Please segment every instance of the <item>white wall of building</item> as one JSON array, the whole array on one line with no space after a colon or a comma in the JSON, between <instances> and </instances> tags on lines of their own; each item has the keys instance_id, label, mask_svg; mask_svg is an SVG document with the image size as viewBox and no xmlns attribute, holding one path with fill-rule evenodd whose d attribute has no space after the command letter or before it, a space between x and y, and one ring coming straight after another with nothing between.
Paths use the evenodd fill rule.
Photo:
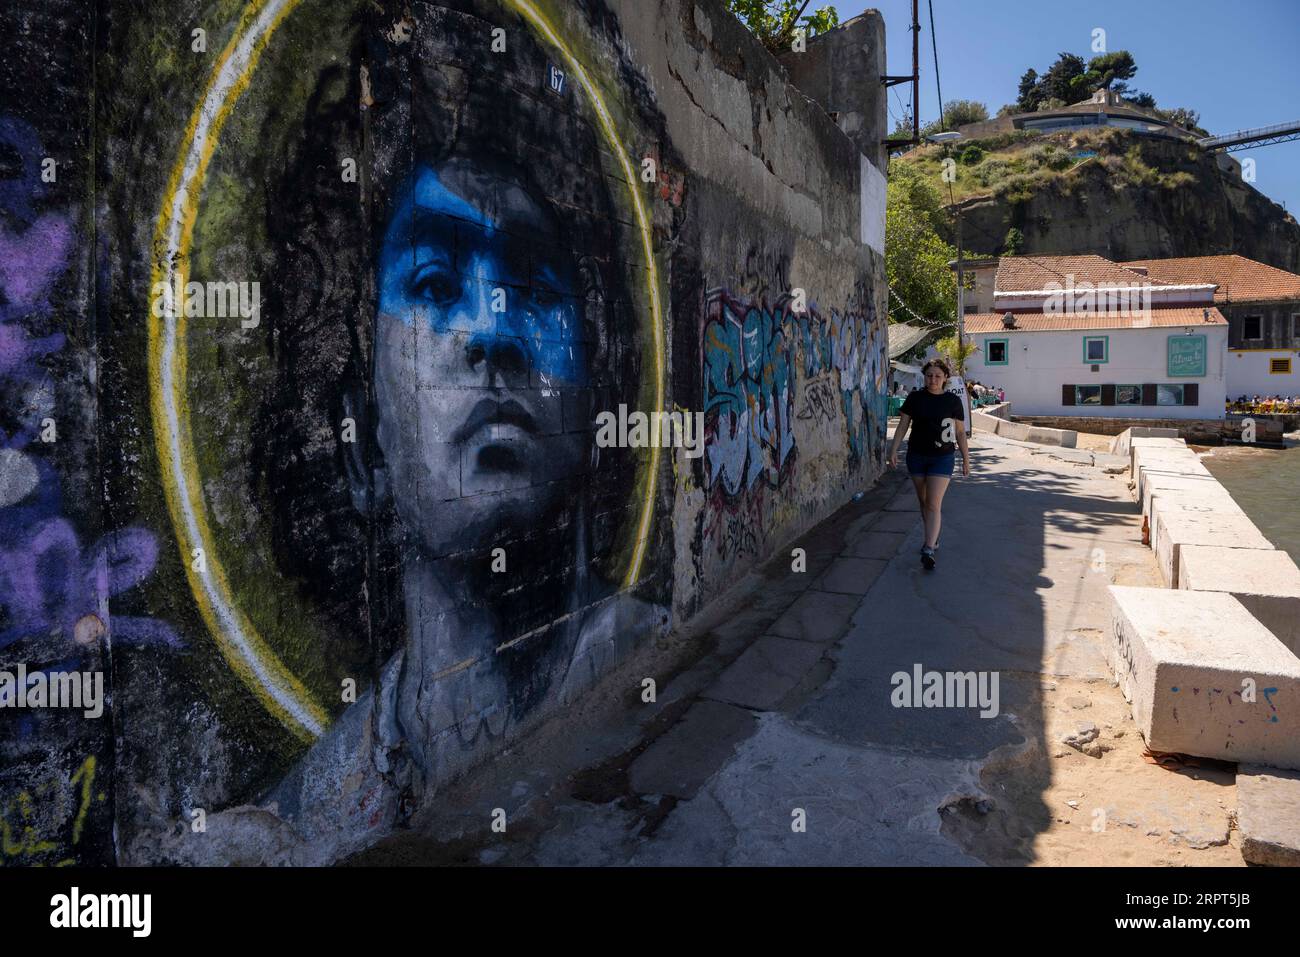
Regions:
<instances>
[{"instance_id":1,"label":"white wall of building","mask_svg":"<svg viewBox=\"0 0 1300 957\"><path fill-rule=\"evenodd\" d=\"M969 377L986 385L1005 388L1014 415L1091 415L1130 418L1182 418L1215 419L1224 417L1227 325L1057 331L1004 330L968 335L978 350L968 364ZM1140 384L1192 383L1200 385L1197 406L1150 405L1068 406L1062 405L1062 385ZM1202 377L1170 377L1167 373L1167 340L1172 336L1183 336L1189 327L1194 335L1206 335L1206 375ZM1085 336L1108 336L1108 361L1100 364L1096 373L1083 358ZM991 339L1008 340L1008 365L990 365L986 363L985 341Z\"/></svg>"},{"instance_id":2,"label":"white wall of building","mask_svg":"<svg viewBox=\"0 0 1300 957\"><path fill-rule=\"evenodd\" d=\"M1229 350L1225 361L1226 389L1227 396L1234 400L1243 394L1249 397L1279 395L1289 396L1300 395L1300 351L1283 349L1271 350L1248 349L1244 350ZM1270 374L1270 359L1291 359L1291 374Z\"/></svg>"}]
</instances>

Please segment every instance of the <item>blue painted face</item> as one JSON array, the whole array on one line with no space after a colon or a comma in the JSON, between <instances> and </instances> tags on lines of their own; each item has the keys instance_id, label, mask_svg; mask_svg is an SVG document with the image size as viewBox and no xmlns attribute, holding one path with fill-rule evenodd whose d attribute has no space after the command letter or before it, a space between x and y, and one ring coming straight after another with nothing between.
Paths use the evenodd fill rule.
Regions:
<instances>
[{"instance_id":1,"label":"blue painted face","mask_svg":"<svg viewBox=\"0 0 1300 957\"><path fill-rule=\"evenodd\" d=\"M402 195L385 236L379 259L379 312L427 324L434 333L465 336L467 347L490 357L505 337L513 344L512 354L527 356L529 378L535 388L584 387L588 380L576 259L559 239L554 215L518 181L494 176L454 161L436 169L420 165Z\"/></svg>"}]
</instances>

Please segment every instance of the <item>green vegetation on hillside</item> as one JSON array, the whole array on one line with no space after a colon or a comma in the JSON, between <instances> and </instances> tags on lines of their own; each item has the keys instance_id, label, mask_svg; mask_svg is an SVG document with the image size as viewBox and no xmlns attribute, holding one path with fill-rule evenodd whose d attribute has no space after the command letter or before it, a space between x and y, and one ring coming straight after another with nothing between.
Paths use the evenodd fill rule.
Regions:
<instances>
[{"instance_id":1,"label":"green vegetation on hillside","mask_svg":"<svg viewBox=\"0 0 1300 957\"><path fill-rule=\"evenodd\" d=\"M910 167L932 187L940 191L944 201L961 201L975 197L992 196L1012 203L1026 201L1050 184L1064 193L1070 193L1072 172L1086 163L1097 163L1106 168L1117 186L1125 185L1172 190L1190 183L1194 177L1186 171L1162 169L1149 154L1154 142L1140 139L1121 129L1099 128L1042 134L1031 131L1016 131L955 143L946 152L943 146L933 145L914 150L891 163L890 178L901 168ZM944 158L953 159L951 184L943 180ZM1168 149L1171 143L1165 139L1154 148ZM1190 162L1196 147L1188 145Z\"/></svg>"},{"instance_id":2,"label":"green vegetation on hillside","mask_svg":"<svg viewBox=\"0 0 1300 957\"><path fill-rule=\"evenodd\" d=\"M897 160L891 163L887 187L886 230L886 271L888 284L895 295L925 319L938 320L955 316L955 283L948 262L955 257L955 249L941 238L948 225L941 194L920 169ZM906 321L909 317L897 307L897 300L891 298L890 311L896 321Z\"/></svg>"}]
</instances>

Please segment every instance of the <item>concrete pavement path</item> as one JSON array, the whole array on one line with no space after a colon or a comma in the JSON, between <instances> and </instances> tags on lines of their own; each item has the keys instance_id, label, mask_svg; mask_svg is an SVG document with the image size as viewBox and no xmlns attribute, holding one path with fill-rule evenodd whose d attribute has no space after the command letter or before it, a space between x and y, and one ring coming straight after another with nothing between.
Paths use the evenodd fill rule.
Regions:
<instances>
[{"instance_id":1,"label":"concrete pavement path","mask_svg":"<svg viewBox=\"0 0 1300 957\"><path fill-rule=\"evenodd\" d=\"M786 555L767 564L750 597L723 615L704 616L696 640L705 650L664 682L654 704L627 694L640 680L626 674L617 717L607 713L581 733L552 733L464 783L417 829L360 856L364 862L469 862L535 864L979 864L1071 861L1177 863L1240 862L1229 845L1232 771L1210 768L1179 775L1140 761L1141 743L1105 664L1101 644L1109 623L1107 584L1159 584L1152 553L1139 541L1140 517L1122 476L1077 453L978 435L972 439L972 476L955 479L946 497L937 569L927 573L918 562L923 529L911 484L897 472L804 538L809 570L792 574ZM971 674L973 685L955 678L942 708L918 691L902 698L895 675ZM508 808L510 823L504 835L486 827L492 807ZM971 701L954 698L959 686L972 689Z\"/></svg>"}]
</instances>

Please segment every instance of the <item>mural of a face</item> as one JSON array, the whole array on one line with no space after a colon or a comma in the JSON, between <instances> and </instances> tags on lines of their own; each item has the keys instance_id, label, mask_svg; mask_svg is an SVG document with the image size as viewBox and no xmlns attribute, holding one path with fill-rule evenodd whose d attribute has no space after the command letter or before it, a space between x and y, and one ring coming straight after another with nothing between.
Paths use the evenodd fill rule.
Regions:
<instances>
[{"instance_id":1,"label":"mural of a face","mask_svg":"<svg viewBox=\"0 0 1300 957\"><path fill-rule=\"evenodd\" d=\"M354 97L322 98L282 179L286 214L268 223L285 281L276 338L278 378L262 419L266 487L274 490L276 531L289 543L284 565L324 607L338 600L331 638L345 649L362 621L388 657L365 699L386 715L394 781L411 772L410 787L454 773L547 710L592 686L644 633L667 625L667 611L647 600L659 583L621 590L639 510L643 459L634 448L595 448L596 412L640 402L648 360L622 193L628 187L601 167L601 135L579 90L547 83L557 58L522 25L511 33L511 56L483 60L476 38L504 15L498 4L412 5L411 40L398 43L386 18L368 50L367 173L362 191L312 159L322 146L356 134ZM349 708L306 758L309 765L348 749L361 720ZM331 448L319 438L351 417L357 437Z\"/></svg>"},{"instance_id":2,"label":"mural of a face","mask_svg":"<svg viewBox=\"0 0 1300 957\"><path fill-rule=\"evenodd\" d=\"M456 552L505 526L525 527L539 521L555 504L562 488L556 481L582 473L589 454L588 435L579 423L565 421L563 393L588 386L586 347L582 337L576 260L557 239L557 223L545 200L534 195L513 170L491 170L455 158L435 166L417 165L388 225L379 259L375 387L379 416L377 434L400 517L429 555Z\"/></svg>"}]
</instances>

